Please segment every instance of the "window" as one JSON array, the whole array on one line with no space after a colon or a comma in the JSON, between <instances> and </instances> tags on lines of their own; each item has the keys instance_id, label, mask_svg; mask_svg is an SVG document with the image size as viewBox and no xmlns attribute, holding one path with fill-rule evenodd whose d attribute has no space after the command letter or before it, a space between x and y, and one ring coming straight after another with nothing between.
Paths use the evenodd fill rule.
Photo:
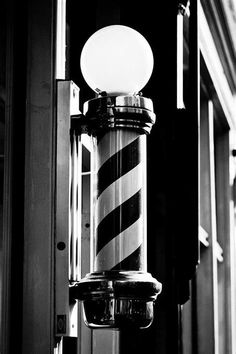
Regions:
<instances>
[{"instance_id":1,"label":"window","mask_svg":"<svg viewBox=\"0 0 236 354\"><path fill-rule=\"evenodd\" d=\"M234 337L235 329L235 231L234 211L232 187L235 174L234 161L232 150L235 143L235 126L232 120L234 113L233 92L230 88L225 76L222 72L222 58L219 56L207 23L201 7L199 13L200 24L201 74L200 125L200 192L199 215L200 262L195 277L191 283L191 300L183 306L183 354L196 353L235 353L235 341Z\"/></svg>"}]
</instances>

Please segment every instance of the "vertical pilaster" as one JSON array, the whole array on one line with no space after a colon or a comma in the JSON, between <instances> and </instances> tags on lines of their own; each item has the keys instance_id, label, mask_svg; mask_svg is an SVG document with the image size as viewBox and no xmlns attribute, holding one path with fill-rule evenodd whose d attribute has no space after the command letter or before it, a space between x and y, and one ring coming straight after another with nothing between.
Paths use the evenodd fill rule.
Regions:
<instances>
[{"instance_id":1,"label":"vertical pilaster","mask_svg":"<svg viewBox=\"0 0 236 354\"><path fill-rule=\"evenodd\" d=\"M25 173L25 219L24 260L23 283L23 324L22 333L23 337L22 350L24 354L36 353L40 354L53 353L54 342L53 337L53 313L54 307L53 294L54 272L54 213L55 143L54 94L54 0L49 0L28 2L28 43L26 117Z\"/></svg>"}]
</instances>

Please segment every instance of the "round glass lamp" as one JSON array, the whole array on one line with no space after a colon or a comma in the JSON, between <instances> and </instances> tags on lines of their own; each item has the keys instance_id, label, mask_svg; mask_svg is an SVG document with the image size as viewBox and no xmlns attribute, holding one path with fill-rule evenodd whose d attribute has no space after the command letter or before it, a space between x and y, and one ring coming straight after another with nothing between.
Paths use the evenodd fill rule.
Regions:
<instances>
[{"instance_id":1,"label":"round glass lamp","mask_svg":"<svg viewBox=\"0 0 236 354\"><path fill-rule=\"evenodd\" d=\"M152 51L150 46L146 39L137 31L129 27L121 25L111 25L101 29L96 32L88 39L83 48L81 55L81 70L85 80L90 87L97 92L104 91L109 95L125 95L138 93L147 83L152 73L154 61Z\"/></svg>"}]
</instances>

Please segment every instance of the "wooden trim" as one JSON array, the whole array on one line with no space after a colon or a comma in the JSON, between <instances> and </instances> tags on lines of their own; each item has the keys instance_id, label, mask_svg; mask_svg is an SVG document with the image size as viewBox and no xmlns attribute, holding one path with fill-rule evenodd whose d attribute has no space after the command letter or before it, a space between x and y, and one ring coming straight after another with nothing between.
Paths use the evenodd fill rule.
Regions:
<instances>
[{"instance_id":1,"label":"wooden trim","mask_svg":"<svg viewBox=\"0 0 236 354\"><path fill-rule=\"evenodd\" d=\"M232 93L230 89L229 84L225 75L224 70L219 57L214 40L210 31L210 29L205 15L202 6L199 6L199 41L200 49L208 70L217 95L219 100L225 116L229 125L234 130L236 126L236 98L232 96Z\"/></svg>"},{"instance_id":2,"label":"wooden trim","mask_svg":"<svg viewBox=\"0 0 236 354\"><path fill-rule=\"evenodd\" d=\"M12 353L21 347L21 332L20 330L22 322L22 287L23 265L23 221L24 217L23 213L24 193L24 128L25 106L25 81L26 37L25 14L25 5L19 4L13 0L10 0L7 4L7 14L6 18L7 22L6 84L6 93L5 140L4 181L4 192L3 239L3 255L4 259L3 272L3 303L4 315L2 329L2 344L1 348L4 353ZM12 340L11 334L15 332L14 341Z\"/></svg>"},{"instance_id":3,"label":"wooden trim","mask_svg":"<svg viewBox=\"0 0 236 354\"><path fill-rule=\"evenodd\" d=\"M211 249L212 253L212 267L213 297L213 305L214 343L214 353L219 354L219 326L218 291L218 282L217 259L217 231L216 208L216 196L215 175L214 140L214 114L213 105L212 101L209 101L208 104L209 143L209 156L210 178L210 212L211 234L211 241L212 245Z\"/></svg>"},{"instance_id":4,"label":"wooden trim","mask_svg":"<svg viewBox=\"0 0 236 354\"><path fill-rule=\"evenodd\" d=\"M233 239L235 232L231 235L230 224L230 168L229 163L230 151L229 132L228 130L224 130L219 126L215 133L215 154L216 176L216 193L217 203L216 207L217 213L217 240L222 248L221 253L223 252L223 262L218 264L218 282L219 304L219 352L232 353L232 343L234 335L233 329L231 323L233 314L232 309L232 305L234 301L235 294L231 294L233 285L231 277L231 273L234 266L231 256L231 251L235 245ZM232 291L236 291L234 287Z\"/></svg>"},{"instance_id":5,"label":"wooden trim","mask_svg":"<svg viewBox=\"0 0 236 354\"><path fill-rule=\"evenodd\" d=\"M55 180L55 128L54 105L55 94L54 79L54 50L55 46L54 39L54 8L55 2L51 0L36 0L28 3L28 52L27 93L25 144L25 232L24 255L23 302L23 326L22 333L23 337L22 350L24 354L36 353L40 354L53 353L54 343L54 333L53 329L54 323L54 211L55 192L54 188Z\"/></svg>"},{"instance_id":6,"label":"wooden trim","mask_svg":"<svg viewBox=\"0 0 236 354\"><path fill-rule=\"evenodd\" d=\"M9 353L10 329L10 314L11 276L11 257L12 235L12 160L12 153L13 131L12 127L13 123L13 114L12 110L13 100L13 84L12 86L13 78L13 24L12 13L9 12L7 30L6 53L6 91L5 114L5 130L4 153L5 157L4 162L4 175L3 198L3 274L2 285L3 283L2 296L2 310L1 329L1 349L3 353Z\"/></svg>"},{"instance_id":7,"label":"wooden trim","mask_svg":"<svg viewBox=\"0 0 236 354\"><path fill-rule=\"evenodd\" d=\"M235 93L236 89L236 77L235 62L236 58L234 45L231 36L235 34L230 31L227 21L229 21L224 10L223 1L221 0L209 0L207 1L202 1L202 5L206 16L209 27L217 49L218 54L220 58L226 78L232 92Z\"/></svg>"},{"instance_id":8,"label":"wooden trim","mask_svg":"<svg viewBox=\"0 0 236 354\"><path fill-rule=\"evenodd\" d=\"M56 34L56 57L55 78L57 79L61 79L61 80L65 79L66 71L66 0L57 0L57 13Z\"/></svg>"},{"instance_id":9,"label":"wooden trim","mask_svg":"<svg viewBox=\"0 0 236 354\"><path fill-rule=\"evenodd\" d=\"M236 204L235 206L236 201L234 198L234 194L233 189L234 179L236 175L236 168L234 158L231 154L232 151L235 146L236 141L235 136L235 132L231 130L229 133L229 137L230 155L229 164L230 196L229 206L230 232L230 240L231 246L229 255L231 264L230 271L230 277L231 287L230 291L231 301L231 334L232 332L231 338L231 342L232 348L231 346L232 353L236 353L236 338L234 334L236 333L236 301L235 297L236 281L236 256L235 233L235 210Z\"/></svg>"},{"instance_id":10,"label":"wooden trim","mask_svg":"<svg viewBox=\"0 0 236 354\"><path fill-rule=\"evenodd\" d=\"M195 342L198 344L198 353L213 353L215 349L215 317L214 315L215 301L213 297L215 281L213 283L213 278L217 269L217 260L214 261L212 246L214 242L214 237L212 236L214 233L212 219L212 198L213 200L212 191L212 176L213 172L210 166L212 163L211 151L209 146L211 138L212 132L209 116L209 107L208 99L202 96L201 101L200 130L200 211L200 224L209 235L208 241L209 243L209 247L205 249L201 248L200 263L196 275L196 287L194 286L196 293L196 302L194 306L196 310L196 314L195 318L196 324L196 337ZM213 263L215 262L214 271L213 268Z\"/></svg>"}]
</instances>

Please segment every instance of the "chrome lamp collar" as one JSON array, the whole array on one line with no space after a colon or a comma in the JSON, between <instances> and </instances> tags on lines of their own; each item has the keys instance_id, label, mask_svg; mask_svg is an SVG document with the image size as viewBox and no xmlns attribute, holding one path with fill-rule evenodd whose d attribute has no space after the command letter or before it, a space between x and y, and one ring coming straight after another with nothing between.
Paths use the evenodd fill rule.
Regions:
<instances>
[{"instance_id":1,"label":"chrome lamp collar","mask_svg":"<svg viewBox=\"0 0 236 354\"><path fill-rule=\"evenodd\" d=\"M153 104L151 99L139 95L111 96L101 95L84 103L84 114L85 118L84 120L85 130L93 135L105 130L114 129L133 129L142 134L149 134L153 125L156 120L156 116L153 110Z\"/></svg>"}]
</instances>

